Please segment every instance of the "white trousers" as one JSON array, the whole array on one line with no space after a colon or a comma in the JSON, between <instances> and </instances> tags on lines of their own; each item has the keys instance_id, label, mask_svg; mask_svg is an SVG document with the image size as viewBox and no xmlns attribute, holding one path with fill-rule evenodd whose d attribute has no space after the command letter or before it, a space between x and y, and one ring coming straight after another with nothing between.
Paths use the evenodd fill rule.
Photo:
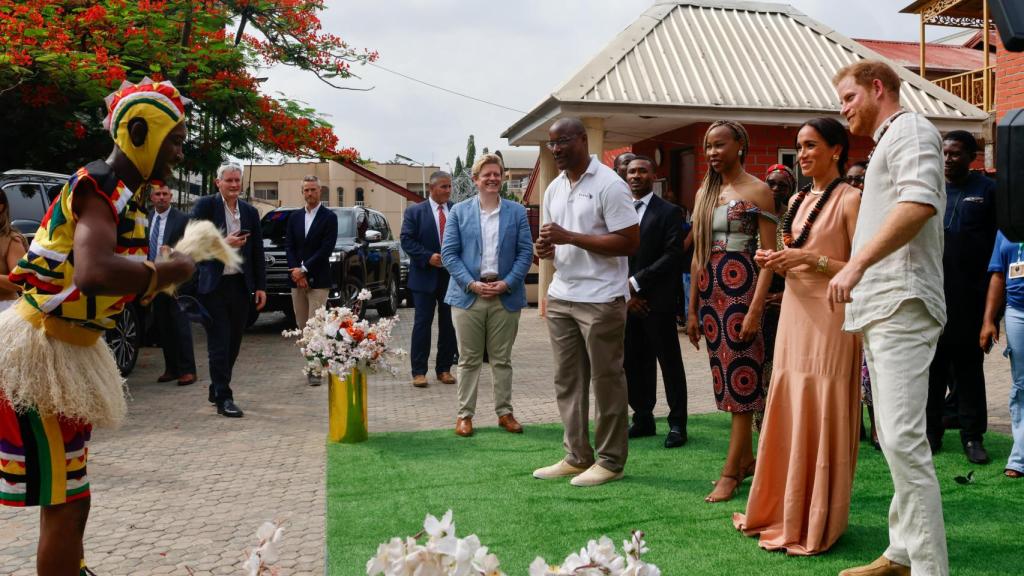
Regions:
<instances>
[{"instance_id":1,"label":"white trousers","mask_svg":"<svg viewBox=\"0 0 1024 576\"><path fill-rule=\"evenodd\" d=\"M892 316L872 323L862 329L865 355L870 373L878 439L890 469L895 491L889 511L889 546L884 555L892 561L910 567L914 576L949 576L946 539L940 491L926 434L926 408L929 384L929 369L942 327L929 313L922 301L914 299L903 302Z\"/></svg>"}]
</instances>

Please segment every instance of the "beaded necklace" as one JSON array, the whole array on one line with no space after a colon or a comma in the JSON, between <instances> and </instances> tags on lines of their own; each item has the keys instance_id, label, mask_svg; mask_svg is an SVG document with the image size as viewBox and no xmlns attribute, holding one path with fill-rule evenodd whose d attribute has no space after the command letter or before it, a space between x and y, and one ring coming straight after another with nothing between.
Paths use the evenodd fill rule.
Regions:
<instances>
[{"instance_id":1,"label":"beaded necklace","mask_svg":"<svg viewBox=\"0 0 1024 576\"><path fill-rule=\"evenodd\" d=\"M799 236L795 240L792 233L792 224L798 210L811 188L811 183L801 189L784 217L782 224L782 233L783 243L790 248L798 248L804 245L807 240L812 226L835 189L844 179L840 177L835 179L828 185L811 210Z\"/></svg>"}]
</instances>

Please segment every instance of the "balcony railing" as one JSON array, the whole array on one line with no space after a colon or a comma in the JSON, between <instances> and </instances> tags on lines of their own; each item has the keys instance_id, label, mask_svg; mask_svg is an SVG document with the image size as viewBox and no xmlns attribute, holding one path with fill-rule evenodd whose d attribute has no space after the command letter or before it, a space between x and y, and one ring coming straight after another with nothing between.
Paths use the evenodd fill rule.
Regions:
<instances>
[{"instance_id":1,"label":"balcony railing","mask_svg":"<svg viewBox=\"0 0 1024 576\"><path fill-rule=\"evenodd\" d=\"M991 112L994 107L995 79L994 71L995 66L934 80L935 84L953 94L987 112Z\"/></svg>"}]
</instances>

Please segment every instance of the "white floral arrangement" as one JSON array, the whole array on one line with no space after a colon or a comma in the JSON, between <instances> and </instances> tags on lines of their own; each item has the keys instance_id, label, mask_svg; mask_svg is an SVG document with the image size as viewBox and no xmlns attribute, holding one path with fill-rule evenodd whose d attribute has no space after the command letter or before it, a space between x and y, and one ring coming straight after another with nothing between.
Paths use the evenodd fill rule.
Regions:
<instances>
[{"instance_id":1,"label":"white floral arrangement","mask_svg":"<svg viewBox=\"0 0 1024 576\"><path fill-rule=\"evenodd\" d=\"M484 546L475 534L462 539L456 536L451 509L439 520L433 515L427 515L421 533L405 539L393 538L388 542L380 544L375 555L368 560L366 566L367 576L506 576L500 569L499 559ZM643 532L633 531L631 539L623 542L624 557L619 555L612 540L603 535L598 541L592 540L578 553L570 554L561 565L550 565L540 556L529 566L529 576L660 576L662 572L654 565L645 563L640 557L648 551ZM425 543L419 541L425 537Z\"/></svg>"},{"instance_id":2,"label":"white floral arrangement","mask_svg":"<svg viewBox=\"0 0 1024 576\"><path fill-rule=\"evenodd\" d=\"M276 522L264 522L259 528L256 535L258 542L257 547L250 552L248 557L242 566L246 576L261 576L268 575L275 576L279 571L272 566L279 560L278 548L284 531Z\"/></svg>"},{"instance_id":3,"label":"white floral arrangement","mask_svg":"<svg viewBox=\"0 0 1024 576\"><path fill-rule=\"evenodd\" d=\"M456 576L506 576L500 571L498 558L489 552L487 546L482 546L479 539L475 534L462 539L456 537L452 510L448 510L441 520L432 515L427 514L421 533L403 540L396 537L378 547L377 553L367 561L367 576ZM423 545L417 541L425 535L427 540Z\"/></svg>"},{"instance_id":4,"label":"white floral arrangement","mask_svg":"<svg viewBox=\"0 0 1024 576\"><path fill-rule=\"evenodd\" d=\"M373 324L359 318L357 314L347 307L329 308L324 307L317 310L304 327L281 332L284 337L299 337L297 344L307 361L303 371L307 374L320 374L323 370L343 378L354 368L369 372L386 371L395 376L399 370L389 360L393 357L404 355L404 351L400 349L389 350L392 329L398 321L398 317L382 318ZM368 301L372 294L364 288L357 296L358 301Z\"/></svg>"},{"instance_id":5,"label":"white floral arrangement","mask_svg":"<svg viewBox=\"0 0 1024 576\"><path fill-rule=\"evenodd\" d=\"M623 541L623 550L625 557L619 555L612 540L604 535L598 541L590 540L585 548L566 557L560 565L550 565L541 557L537 557L529 566L529 576L661 576L658 566L644 562L640 557L648 551L643 531L633 530L630 539Z\"/></svg>"}]
</instances>

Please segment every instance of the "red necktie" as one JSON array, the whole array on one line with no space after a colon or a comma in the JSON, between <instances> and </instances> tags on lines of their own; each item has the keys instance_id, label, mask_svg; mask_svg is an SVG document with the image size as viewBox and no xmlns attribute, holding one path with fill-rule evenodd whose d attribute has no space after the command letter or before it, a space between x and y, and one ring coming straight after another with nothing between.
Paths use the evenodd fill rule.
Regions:
<instances>
[{"instance_id":1,"label":"red necktie","mask_svg":"<svg viewBox=\"0 0 1024 576\"><path fill-rule=\"evenodd\" d=\"M443 242L444 235L445 231L446 219L442 205L438 205L438 217L440 236L440 241Z\"/></svg>"}]
</instances>

